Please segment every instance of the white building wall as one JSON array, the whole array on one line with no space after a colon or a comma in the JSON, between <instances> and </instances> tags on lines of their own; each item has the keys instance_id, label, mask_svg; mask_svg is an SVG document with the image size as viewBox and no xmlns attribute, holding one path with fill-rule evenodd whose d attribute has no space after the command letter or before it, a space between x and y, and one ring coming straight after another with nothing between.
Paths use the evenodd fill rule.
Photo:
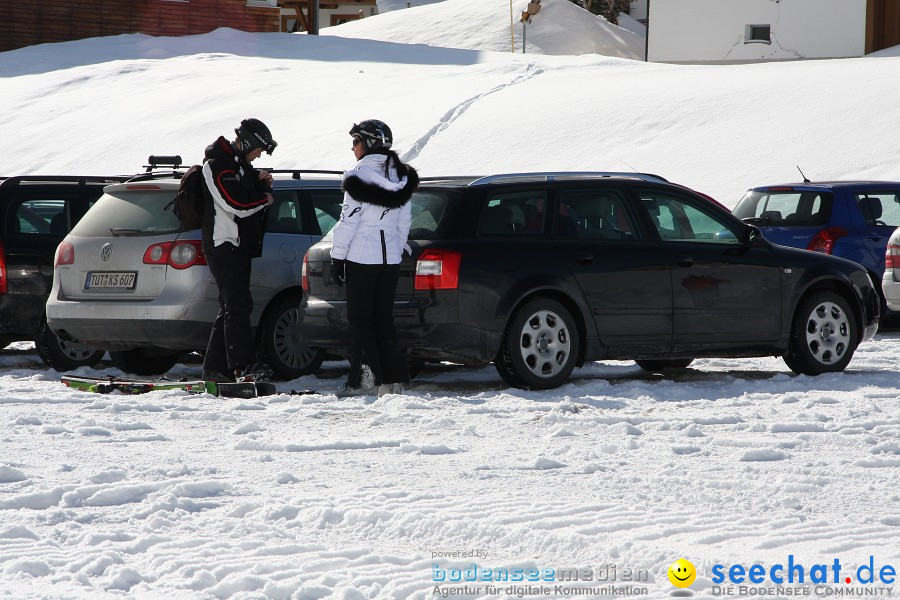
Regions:
<instances>
[{"instance_id":1,"label":"white building wall","mask_svg":"<svg viewBox=\"0 0 900 600\"><path fill-rule=\"evenodd\" d=\"M647 10L648 0L632 0L630 7L630 11L629 15L634 19L642 21L647 19Z\"/></svg>"},{"instance_id":2,"label":"white building wall","mask_svg":"<svg viewBox=\"0 0 900 600\"><path fill-rule=\"evenodd\" d=\"M866 0L647 0L649 17L648 60L660 62L718 62L812 58L829 58L863 56L865 49L866 15ZM771 25L771 43L745 42L746 25Z\"/></svg>"}]
</instances>

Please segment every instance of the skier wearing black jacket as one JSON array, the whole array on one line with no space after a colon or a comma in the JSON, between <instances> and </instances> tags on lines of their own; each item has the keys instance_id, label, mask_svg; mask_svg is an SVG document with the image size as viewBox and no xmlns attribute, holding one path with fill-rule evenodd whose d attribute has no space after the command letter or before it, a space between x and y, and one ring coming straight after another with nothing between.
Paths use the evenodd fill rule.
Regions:
<instances>
[{"instance_id":1,"label":"skier wearing black jacket","mask_svg":"<svg viewBox=\"0 0 900 600\"><path fill-rule=\"evenodd\" d=\"M257 360L250 321L253 300L250 291L251 259L261 255L268 208L273 202L271 173L254 169L250 164L265 150L270 156L277 145L267 127L258 119L244 119L235 131L236 137L233 142L220 137L206 148L202 172L204 181L204 205L202 227L202 246L208 265L218 287L220 310L213 325L203 364L203 379L219 382L240 381L265 381L272 377L271 369Z\"/></svg>"},{"instance_id":2,"label":"skier wearing black jacket","mask_svg":"<svg viewBox=\"0 0 900 600\"><path fill-rule=\"evenodd\" d=\"M409 376L405 358L401 353L393 321L393 308L403 250L409 251L407 240L411 222L411 207L409 201L419 182L418 174L411 166L403 163L392 149L392 133L386 124L377 120L367 120L354 125L350 132L353 137L353 150L358 162L354 168L344 173L342 187L345 193L341 216L333 232L332 261L332 276L338 285L347 286L347 313L351 334L351 368L346 385L338 390L337 396L367 395L376 392L380 396L390 393L400 393ZM374 382L368 381L363 376L363 358L371 369Z\"/></svg>"}]
</instances>

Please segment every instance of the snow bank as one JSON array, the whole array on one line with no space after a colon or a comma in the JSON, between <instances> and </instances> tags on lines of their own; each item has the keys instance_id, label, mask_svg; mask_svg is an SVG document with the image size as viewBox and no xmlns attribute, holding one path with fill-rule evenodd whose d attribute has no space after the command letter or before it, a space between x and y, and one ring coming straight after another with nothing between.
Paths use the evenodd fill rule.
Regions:
<instances>
[{"instance_id":1,"label":"snow bank","mask_svg":"<svg viewBox=\"0 0 900 600\"><path fill-rule=\"evenodd\" d=\"M362 38L407 44L424 44L444 47L503 52L522 52L523 28L519 18L529 3L519 0L513 3L513 35L510 30L510 0L445 0L439 3L383 14L321 30L322 35ZM543 0L540 10L527 26L525 50L527 54L568 55L594 54L643 60L645 47L644 37L640 32L640 24L626 16L623 20L629 25L631 30L614 25L567 0Z\"/></svg>"}]
</instances>

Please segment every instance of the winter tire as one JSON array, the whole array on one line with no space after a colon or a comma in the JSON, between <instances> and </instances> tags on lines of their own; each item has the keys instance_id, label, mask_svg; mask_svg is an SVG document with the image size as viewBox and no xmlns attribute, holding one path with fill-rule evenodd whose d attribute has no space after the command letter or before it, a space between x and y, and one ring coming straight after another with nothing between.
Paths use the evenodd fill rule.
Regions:
<instances>
[{"instance_id":1,"label":"winter tire","mask_svg":"<svg viewBox=\"0 0 900 600\"><path fill-rule=\"evenodd\" d=\"M687 359L655 359L637 360L635 361L638 366L647 371L658 373L668 370L683 369L688 367L694 360L689 358Z\"/></svg>"},{"instance_id":2,"label":"winter tire","mask_svg":"<svg viewBox=\"0 0 900 600\"><path fill-rule=\"evenodd\" d=\"M104 357L104 351L79 344L62 340L55 335L48 325L46 319L43 319L38 330L35 341L37 352L47 366L59 372L69 371L84 366L94 367Z\"/></svg>"},{"instance_id":3,"label":"winter tire","mask_svg":"<svg viewBox=\"0 0 900 600\"><path fill-rule=\"evenodd\" d=\"M502 378L511 386L526 389L550 389L558 387L568 379L577 361L579 348L579 338L575 321L567 309L560 303L552 299L539 297L531 300L519 307L507 325L495 366Z\"/></svg>"},{"instance_id":4,"label":"winter tire","mask_svg":"<svg viewBox=\"0 0 900 600\"><path fill-rule=\"evenodd\" d=\"M783 358L790 369L798 374L817 375L824 373L843 371L850 362L858 342L858 335L855 317L846 300L835 292L824 291L813 294L800 303L794 317L788 351Z\"/></svg>"},{"instance_id":5,"label":"winter tire","mask_svg":"<svg viewBox=\"0 0 900 600\"><path fill-rule=\"evenodd\" d=\"M171 369L185 352L166 349L144 348L138 348L129 350L108 352L114 365L124 373L145 376L162 374Z\"/></svg>"},{"instance_id":6,"label":"winter tire","mask_svg":"<svg viewBox=\"0 0 900 600\"><path fill-rule=\"evenodd\" d=\"M300 310L300 298L296 296L288 296L279 300L267 310L260 325L259 349L261 357L274 371L277 377L284 380L289 380L318 371L325 357L325 353L311 348L305 344L302 332L302 316Z\"/></svg>"}]
</instances>

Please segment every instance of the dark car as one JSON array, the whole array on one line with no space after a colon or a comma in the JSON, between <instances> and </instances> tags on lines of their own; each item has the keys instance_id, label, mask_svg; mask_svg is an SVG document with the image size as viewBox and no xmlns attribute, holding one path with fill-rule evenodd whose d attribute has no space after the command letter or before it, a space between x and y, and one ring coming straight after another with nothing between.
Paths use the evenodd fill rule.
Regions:
<instances>
[{"instance_id":1,"label":"dark car","mask_svg":"<svg viewBox=\"0 0 900 600\"><path fill-rule=\"evenodd\" d=\"M845 369L859 343L876 333L879 308L877 293L865 269L854 262L771 244L754 228L698 194L652 177L535 175L425 180L413 197L412 256L403 261L394 316L402 347L411 361L443 360L467 364L493 363L504 380L517 388L548 389L564 383L576 366L598 359L632 359L648 370L687 366L696 357L783 356L791 370L812 375ZM303 331L309 345L341 355L350 355L344 291L330 281L330 236L309 249L304 266L305 301Z\"/></svg>"},{"instance_id":2,"label":"dark car","mask_svg":"<svg viewBox=\"0 0 900 600\"><path fill-rule=\"evenodd\" d=\"M16 341L34 340L39 354L47 365L61 371L86 365L93 366L102 358L104 352L75 343L60 340L46 325L45 304L51 289L55 254L57 246L103 192L104 186L125 180L116 177L58 176L18 176L0 179L0 316L0 349Z\"/></svg>"},{"instance_id":3,"label":"dark car","mask_svg":"<svg viewBox=\"0 0 900 600\"><path fill-rule=\"evenodd\" d=\"M866 268L879 290L885 268L885 254L890 236L900 223L900 182L880 181L839 181L807 182L758 187L748 190L733 211L736 216L758 227L766 238L775 243L830 254L855 261ZM883 310L882 315L896 321L900 314Z\"/></svg>"}]
</instances>

